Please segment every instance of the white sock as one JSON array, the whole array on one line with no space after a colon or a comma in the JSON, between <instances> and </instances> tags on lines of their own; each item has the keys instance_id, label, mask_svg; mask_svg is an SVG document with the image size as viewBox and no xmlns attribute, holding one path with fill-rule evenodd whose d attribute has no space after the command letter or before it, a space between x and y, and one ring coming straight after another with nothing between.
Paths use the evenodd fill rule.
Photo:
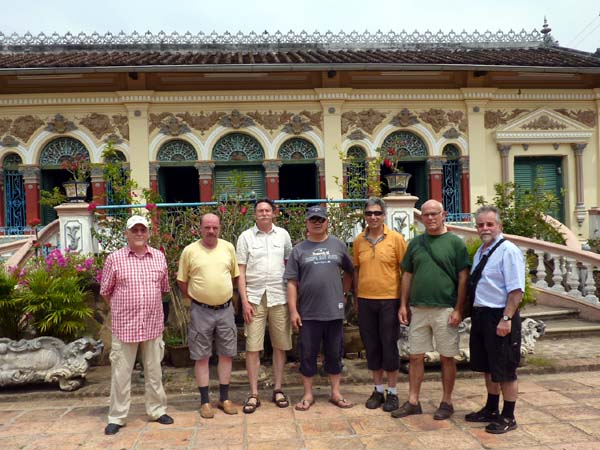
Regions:
<instances>
[{"instance_id":1,"label":"white sock","mask_svg":"<svg viewBox=\"0 0 600 450\"><path fill-rule=\"evenodd\" d=\"M382 384L378 385L375 385L375 390L379 393L384 393L384 385Z\"/></svg>"},{"instance_id":2,"label":"white sock","mask_svg":"<svg viewBox=\"0 0 600 450\"><path fill-rule=\"evenodd\" d=\"M388 393L395 395L397 395L397 387L388 387L387 389Z\"/></svg>"}]
</instances>

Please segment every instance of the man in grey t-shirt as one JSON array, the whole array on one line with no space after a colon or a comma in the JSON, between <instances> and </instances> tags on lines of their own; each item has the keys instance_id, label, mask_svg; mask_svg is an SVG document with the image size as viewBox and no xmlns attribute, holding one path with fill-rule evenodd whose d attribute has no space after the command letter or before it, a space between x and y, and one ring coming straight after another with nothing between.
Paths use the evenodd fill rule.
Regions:
<instances>
[{"instance_id":1,"label":"man in grey t-shirt","mask_svg":"<svg viewBox=\"0 0 600 450\"><path fill-rule=\"evenodd\" d=\"M294 408L299 411L307 411L314 402L312 387L312 380L317 371L317 356L323 342L325 362L324 367L329 376L331 385L331 396L329 401L340 408L353 407L352 403L343 398L340 391L342 332L345 299L344 292L350 290L354 266L344 243L335 237L327 235L327 209L318 205L308 208L306 216L308 238L293 248L283 278L287 280L288 305L292 327L299 330L300 371L303 377L304 394L302 399ZM344 274L342 283L341 270Z\"/></svg>"}]
</instances>

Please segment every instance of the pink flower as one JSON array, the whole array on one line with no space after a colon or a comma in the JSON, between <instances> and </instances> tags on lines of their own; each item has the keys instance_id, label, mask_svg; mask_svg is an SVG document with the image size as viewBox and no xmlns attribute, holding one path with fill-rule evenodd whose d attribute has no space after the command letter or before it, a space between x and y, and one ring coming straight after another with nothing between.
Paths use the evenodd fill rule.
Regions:
<instances>
[{"instance_id":1,"label":"pink flower","mask_svg":"<svg viewBox=\"0 0 600 450\"><path fill-rule=\"evenodd\" d=\"M147 203L145 207L148 211L150 211L156 208L156 204L151 203Z\"/></svg>"},{"instance_id":2,"label":"pink flower","mask_svg":"<svg viewBox=\"0 0 600 450\"><path fill-rule=\"evenodd\" d=\"M219 206L218 210L222 213L225 213L226 209L227 208L223 205Z\"/></svg>"},{"instance_id":3,"label":"pink flower","mask_svg":"<svg viewBox=\"0 0 600 450\"><path fill-rule=\"evenodd\" d=\"M245 206L243 206L240 211L242 215L245 215L247 212L248 208Z\"/></svg>"},{"instance_id":4,"label":"pink flower","mask_svg":"<svg viewBox=\"0 0 600 450\"><path fill-rule=\"evenodd\" d=\"M95 211L98 205L96 202L93 201L89 203L87 208L89 212L90 211Z\"/></svg>"}]
</instances>

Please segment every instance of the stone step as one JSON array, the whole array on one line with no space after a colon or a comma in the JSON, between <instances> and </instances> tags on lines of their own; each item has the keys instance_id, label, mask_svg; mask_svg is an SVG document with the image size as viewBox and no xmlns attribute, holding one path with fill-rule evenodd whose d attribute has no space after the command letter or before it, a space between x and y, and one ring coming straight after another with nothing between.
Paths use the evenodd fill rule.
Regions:
<instances>
[{"instance_id":1,"label":"stone step","mask_svg":"<svg viewBox=\"0 0 600 450\"><path fill-rule=\"evenodd\" d=\"M600 323L596 322L585 321L580 319L571 319L549 320L540 319L546 324L545 333L542 339L551 339L559 337L576 337L597 335L600 336Z\"/></svg>"},{"instance_id":2,"label":"stone step","mask_svg":"<svg viewBox=\"0 0 600 450\"><path fill-rule=\"evenodd\" d=\"M553 307L542 305L526 306L521 312L521 318L531 318L537 320L541 320L545 322L551 320L573 319L579 317L579 310L572 308L567 308Z\"/></svg>"}]
</instances>

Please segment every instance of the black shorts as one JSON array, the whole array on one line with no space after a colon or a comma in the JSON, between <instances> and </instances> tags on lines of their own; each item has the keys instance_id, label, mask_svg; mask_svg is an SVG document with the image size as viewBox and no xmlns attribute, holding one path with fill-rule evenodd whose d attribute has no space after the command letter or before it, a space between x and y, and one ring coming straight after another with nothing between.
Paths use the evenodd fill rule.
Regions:
<instances>
[{"instance_id":1,"label":"black shorts","mask_svg":"<svg viewBox=\"0 0 600 450\"><path fill-rule=\"evenodd\" d=\"M496 334L496 328L504 313L504 308L474 307L472 314L472 322L470 336L470 366L473 371L490 373L493 382L509 382L517 379L516 371L520 362L521 334L521 320L518 312L512 317L511 334L501 337Z\"/></svg>"},{"instance_id":2,"label":"black shorts","mask_svg":"<svg viewBox=\"0 0 600 450\"><path fill-rule=\"evenodd\" d=\"M327 374L334 375L340 374L342 369L341 361L343 344L343 319L329 321L307 320L303 320L300 328L298 346L300 358L300 371L303 376L308 377L314 376L317 372L317 358L323 343L324 365L324 369Z\"/></svg>"},{"instance_id":3,"label":"black shorts","mask_svg":"<svg viewBox=\"0 0 600 450\"><path fill-rule=\"evenodd\" d=\"M368 299L358 298L358 321L361 338L365 347L367 360L367 366L369 370L377 371L382 370L391 372L399 369L399 353L397 343L399 336L399 322L398 317L399 303L399 299Z\"/></svg>"}]
</instances>

